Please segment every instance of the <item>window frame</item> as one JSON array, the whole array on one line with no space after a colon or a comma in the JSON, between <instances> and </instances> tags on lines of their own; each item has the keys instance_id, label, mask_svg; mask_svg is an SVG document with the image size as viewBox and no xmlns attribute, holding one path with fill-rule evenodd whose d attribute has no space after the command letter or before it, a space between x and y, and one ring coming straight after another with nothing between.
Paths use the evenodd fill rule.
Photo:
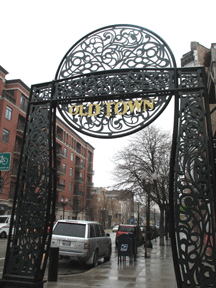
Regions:
<instances>
[{"instance_id":1,"label":"window frame","mask_svg":"<svg viewBox=\"0 0 216 288\"><path fill-rule=\"evenodd\" d=\"M12 113L13 109L9 106L7 105L5 113L5 119L6 119L10 121L11 121L12 117Z\"/></svg>"},{"instance_id":2,"label":"window frame","mask_svg":"<svg viewBox=\"0 0 216 288\"><path fill-rule=\"evenodd\" d=\"M4 128L3 129L2 140L3 142L8 143L9 141L9 137L10 131ZM3 132L8 132L6 134Z\"/></svg>"}]
</instances>

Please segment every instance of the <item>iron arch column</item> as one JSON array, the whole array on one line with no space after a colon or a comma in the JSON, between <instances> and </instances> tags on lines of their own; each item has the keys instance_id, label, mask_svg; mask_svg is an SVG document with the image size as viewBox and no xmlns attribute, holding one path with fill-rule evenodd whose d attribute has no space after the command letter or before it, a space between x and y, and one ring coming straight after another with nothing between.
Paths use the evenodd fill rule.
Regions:
<instances>
[{"instance_id":1,"label":"iron arch column","mask_svg":"<svg viewBox=\"0 0 216 288\"><path fill-rule=\"evenodd\" d=\"M215 231L215 180L214 161L209 106L205 86L205 72L204 68L178 69L178 91L175 102L175 118L170 176L170 207L172 223L171 233L173 256L177 282L179 288L194 287L214 287L216 282Z\"/></svg>"}]
</instances>

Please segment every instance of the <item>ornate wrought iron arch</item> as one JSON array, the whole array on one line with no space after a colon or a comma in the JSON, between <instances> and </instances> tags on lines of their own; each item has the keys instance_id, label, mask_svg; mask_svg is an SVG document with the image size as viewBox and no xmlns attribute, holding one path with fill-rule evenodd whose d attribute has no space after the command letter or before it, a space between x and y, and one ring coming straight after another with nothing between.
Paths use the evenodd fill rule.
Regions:
<instances>
[{"instance_id":1,"label":"ornate wrought iron arch","mask_svg":"<svg viewBox=\"0 0 216 288\"><path fill-rule=\"evenodd\" d=\"M57 107L65 121L77 130L90 136L108 138L121 137L136 132L152 122L163 112L172 97L175 96L175 120L170 175L170 209L172 217L172 249L178 287L215 287L215 201L214 195L215 183L211 129L205 84L205 73L203 68L176 68L175 60L171 50L159 36L149 30L134 25L114 25L99 29L82 38L68 51L60 64L54 81L32 86L28 110L17 180L4 270L1 284L5 287L37 287L43 287L43 277L48 256L55 210L56 186L56 155L55 132L56 111ZM12 226L15 230L12 238Z\"/></svg>"}]
</instances>

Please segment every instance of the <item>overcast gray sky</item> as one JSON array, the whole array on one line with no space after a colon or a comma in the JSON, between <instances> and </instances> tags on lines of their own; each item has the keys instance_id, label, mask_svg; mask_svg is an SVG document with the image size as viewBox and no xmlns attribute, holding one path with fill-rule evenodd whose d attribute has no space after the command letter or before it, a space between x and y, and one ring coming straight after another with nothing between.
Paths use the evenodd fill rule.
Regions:
<instances>
[{"instance_id":1,"label":"overcast gray sky","mask_svg":"<svg viewBox=\"0 0 216 288\"><path fill-rule=\"evenodd\" d=\"M183 1L156 0L152 1L138 0L129 1L121 0L111 0L107 1L89 0L76 1L72 0L39 0L35 1L23 0L0 0L1 41L0 46L0 63L9 73L6 79L20 79L29 87L34 84L53 80L59 63L72 45L88 33L105 26L116 24L129 24L141 26L154 32L164 39L173 52L178 66L180 66L180 58L190 50L190 41L196 41L208 48L215 42L215 16L214 1L207 0L200 5L200 1L189 0ZM93 181L95 186L108 186L112 184L112 180L109 174L113 168L111 160L114 152L119 149L126 143L127 137L109 140L97 139L80 135L95 147L94 169L95 173ZM172 107L169 107L159 118L156 124L167 130L172 130Z\"/></svg>"}]
</instances>

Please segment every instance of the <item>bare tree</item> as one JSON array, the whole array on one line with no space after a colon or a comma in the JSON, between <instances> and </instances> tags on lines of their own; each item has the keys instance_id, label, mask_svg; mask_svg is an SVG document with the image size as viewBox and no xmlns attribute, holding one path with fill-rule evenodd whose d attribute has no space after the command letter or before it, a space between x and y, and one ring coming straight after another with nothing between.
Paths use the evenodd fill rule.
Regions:
<instances>
[{"instance_id":1,"label":"bare tree","mask_svg":"<svg viewBox=\"0 0 216 288\"><path fill-rule=\"evenodd\" d=\"M79 213L83 212L84 211L85 211L86 196L83 191L78 190L78 189L79 188L75 189L75 192L73 198L73 211L75 215L75 219L77 219Z\"/></svg>"},{"instance_id":2,"label":"bare tree","mask_svg":"<svg viewBox=\"0 0 216 288\"><path fill-rule=\"evenodd\" d=\"M157 204L160 210L160 244L164 246L164 215L168 208L168 194L169 172L169 167L171 143L170 134L161 130L155 126L151 125L132 136L129 140L129 144L115 155L114 159L115 165L115 174L116 187L119 189L129 189L140 199L147 199L148 194L151 201Z\"/></svg>"}]
</instances>

